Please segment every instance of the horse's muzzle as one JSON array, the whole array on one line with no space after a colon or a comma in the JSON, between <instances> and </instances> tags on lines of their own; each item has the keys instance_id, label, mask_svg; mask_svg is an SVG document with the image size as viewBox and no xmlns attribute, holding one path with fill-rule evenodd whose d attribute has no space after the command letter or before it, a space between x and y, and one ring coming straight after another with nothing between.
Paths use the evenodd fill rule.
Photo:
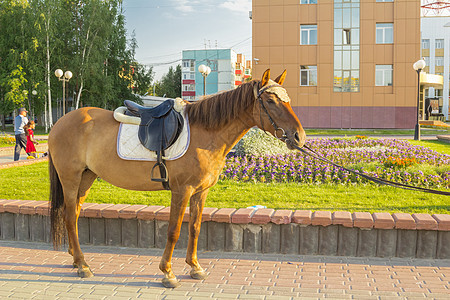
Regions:
<instances>
[{"instance_id":1,"label":"horse's muzzle","mask_svg":"<svg viewBox=\"0 0 450 300\"><path fill-rule=\"evenodd\" d=\"M293 134L288 134L288 137L285 142L286 142L287 147L291 150L293 150L297 148L297 147L301 148L304 144L306 139L306 136L304 132L300 133L298 131L294 131Z\"/></svg>"}]
</instances>

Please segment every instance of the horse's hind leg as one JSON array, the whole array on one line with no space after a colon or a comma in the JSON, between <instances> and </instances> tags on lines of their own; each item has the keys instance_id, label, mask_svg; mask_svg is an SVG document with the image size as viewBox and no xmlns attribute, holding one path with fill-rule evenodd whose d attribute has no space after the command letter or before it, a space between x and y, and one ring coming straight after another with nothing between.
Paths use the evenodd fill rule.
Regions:
<instances>
[{"instance_id":1,"label":"horse's hind leg","mask_svg":"<svg viewBox=\"0 0 450 300\"><path fill-rule=\"evenodd\" d=\"M84 278L90 277L94 276L84 258L84 256L81 250L78 237L78 225L77 225L81 207L88 194L89 190L97 175L89 170L85 170L82 174L79 186L77 187L71 186L64 190L65 200L65 222L68 234L69 244L69 252L74 258L73 266L78 268L78 276Z\"/></svg>"},{"instance_id":2,"label":"horse's hind leg","mask_svg":"<svg viewBox=\"0 0 450 300\"><path fill-rule=\"evenodd\" d=\"M195 194L191 197L190 204L189 238L187 251L186 263L192 267L190 274L192 278L201 280L206 278L207 275L203 268L199 264L197 256L197 251L198 239L201 227L202 212L209 189Z\"/></svg>"}]
</instances>

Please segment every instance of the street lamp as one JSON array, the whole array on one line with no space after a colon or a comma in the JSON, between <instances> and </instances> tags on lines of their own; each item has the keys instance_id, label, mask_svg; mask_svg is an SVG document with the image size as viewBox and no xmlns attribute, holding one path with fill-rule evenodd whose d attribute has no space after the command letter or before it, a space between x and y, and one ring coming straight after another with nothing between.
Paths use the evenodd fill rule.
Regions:
<instances>
[{"instance_id":1,"label":"street lamp","mask_svg":"<svg viewBox=\"0 0 450 300\"><path fill-rule=\"evenodd\" d=\"M208 66L202 64L198 67L198 71L202 74L203 78L203 94L205 97L206 93L206 77L210 74L211 70L212 69Z\"/></svg>"},{"instance_id":2,"label":"street lamp","mask_svg":"<svg viewBox=\"0 0 450 300\"><path fill-rule=\"evenodd\" d=\"M419 116L420 94L420 74L422 70L426 67L426 63L423 59L419 59L421 60L416 61L413 65L414 70L416 70L418 77L417 85L418 87L417 94L417 98L416 117L416 122L414 136L414 140L420 140L420 135Z\"/></svg>"},{"instance_id":3,"label":"street lamp","mask_svg":"<svg viewBox=\"0 0 450 300\"><path fill-rule=\"evenodd\" d=\"M34 112L35 102L35 98L37 94L37 91L33 89L32 92L33 98L32 96L33 100L33 109L31 109L33 121L35 118Z\"/></svg>"},{"instance_id":4,"label":"street lamp","mask_svg":"<svg viewBox=\"0 0 450 300\"><path fill-rule=\"evenodd\" d=\"M56 71L55 69L55 76L58 77L59 81L62 81L63 83L63 115L65 115L65 83L69 81L72 77L73 76L71 71L67 71L64 73L61 69L57 69Z\"/></svg>"}]
</instances>

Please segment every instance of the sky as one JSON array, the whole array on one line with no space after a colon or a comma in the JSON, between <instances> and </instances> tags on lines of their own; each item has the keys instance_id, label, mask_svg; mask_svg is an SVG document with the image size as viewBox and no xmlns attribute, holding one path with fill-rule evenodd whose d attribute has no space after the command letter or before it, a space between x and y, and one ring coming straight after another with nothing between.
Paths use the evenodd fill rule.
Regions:
<instances>
[{"instance_id":1,"label":"sky","mask_svg":"<svg viewBox=\"0 0 450 300\"><path fill-rule=\"evenodd\" d=\"M252 24L248 14L251 9L251 0L124 0L123 5L127 31L129 36L134 30L139 48L136 52L136 58L141 64L152 65L156 81L168 72L170 66L181 64L182 50L225 48L231 48L237 53L243 53L247 59L251 59L252 43Z\"/></svg>"}]
</instances>

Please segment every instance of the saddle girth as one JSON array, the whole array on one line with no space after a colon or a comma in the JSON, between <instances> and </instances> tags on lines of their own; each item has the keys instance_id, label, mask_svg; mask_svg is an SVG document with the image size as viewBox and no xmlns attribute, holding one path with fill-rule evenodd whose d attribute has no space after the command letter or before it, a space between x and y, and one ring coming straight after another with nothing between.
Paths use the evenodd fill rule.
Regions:
<instances>
[{"instance_id":1,"label":"saddle girth","mask_svg":"<svg viewBox=\"0 0 450 300\"><path fill-rule=\"evenodd\" d=\"M157 161L151 170L151 180L157 182L161 182L165 190L170 190L168 171L163 158L165 154L164 151L172 145L178 138L183 128L184 123L182 115L174 109L175 100L169 99L157 106L152 108L145 107L128 100L124 102L127 109L127 113L141 118L138 133L138 137L142 145L149 150L156 152L157 157ZM154 169L159 167L160 175L159 179L154 177Z\"/></svg>"}]
</instances>

